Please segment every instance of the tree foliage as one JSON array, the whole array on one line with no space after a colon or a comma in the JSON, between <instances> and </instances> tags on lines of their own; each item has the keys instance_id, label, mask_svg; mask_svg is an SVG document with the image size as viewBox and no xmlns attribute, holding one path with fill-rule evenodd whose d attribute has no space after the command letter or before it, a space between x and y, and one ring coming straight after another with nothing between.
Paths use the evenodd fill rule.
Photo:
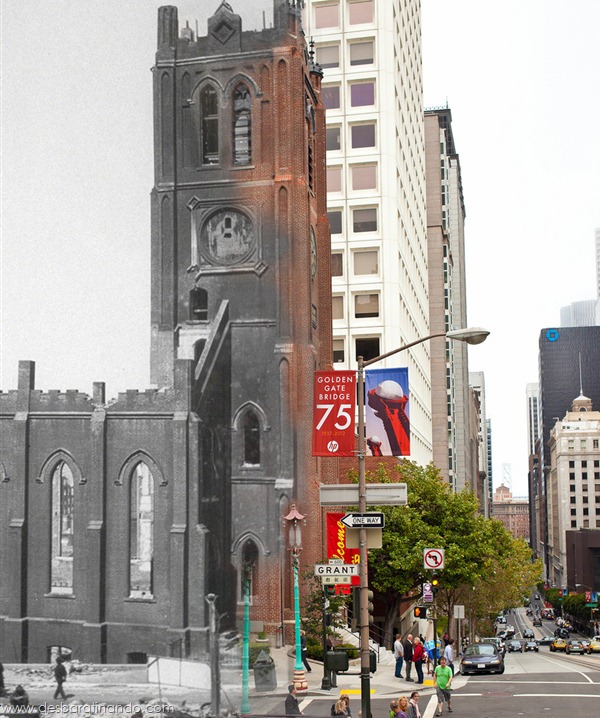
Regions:
<instances>
[{"instance_id":1,"label":"tree foliage","mask_svg":"<svg viewBox=\"0 0 600 718\"><path fill-rule=\"evenodd\" d=\"M410 593L416 598L420 593L421 585L430 575L423 567L423 548L445 548L445 567L441 573L440 587L437 597L438 610L445 612L450 620L455 603L464 603L474 618L485 617L503 608L522 604L523 597L540 578L541 564L531 562L531 551L524 541L514 538L499 521L486 518L479 514L477 497L470 491L454 493L434 465L422 467L408 460L403 460L393 469L380 464L375 472L367 476L367 482L406 482L408 491L407 506L379 507L385 514L386 526L383 532L383 545L381 549L371 550L369 564L370 584L382 597L387 609L384 628L386 635L392 636L402 596Z\"/></svg>"}]
</instances>

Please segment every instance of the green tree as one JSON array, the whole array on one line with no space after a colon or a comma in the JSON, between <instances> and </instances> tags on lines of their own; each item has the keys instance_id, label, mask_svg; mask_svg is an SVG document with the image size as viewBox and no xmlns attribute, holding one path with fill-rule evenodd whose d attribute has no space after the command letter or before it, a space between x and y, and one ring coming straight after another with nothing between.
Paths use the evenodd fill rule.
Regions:
<instances>
[{"instance_id":1,"label":"green tree","mask_svg":"<svg viewBox=\"0 0 600 718\"><path fill-rule=\"evenodd\" d=\"M564 597L562 603L563 612L583 622L587 622L590 618L591 615L590 608L586 606L586 599L585 594L572 594Z\"/></svg>"},{"instance_id":2,"label":"green tree","mask_svg":"<svg viewBox=\"0 0 600 718\"><path fill-rule=\"evenodd\" d=\"M539 577L540 565L531 568L531 555L523 541L516 541L500 522L487 519L478 514L478 500L471 491L453 492L434 465L422 467L408 460L403 460L391 469L382 464L366 480L378 482L406 482L408 491L407 506L379 507L386 517L382 548L370 551L370 584L381 596L386 607L384 630L387 640L391 640L403 596L418 597L422 583L431 576L423 567L423 549L437 547L445 549L445 568L440 573L440 586L437 598L438 608L448 615L448 625L452 626L453 606L496 575L496 595L489 595L488 614L500 600L515 604ZM481 613L483 609L480 605L476 612Z\"/></svg>"},{"instance_id":3,"label":"green tree","mask_svg":"<svg viewBox=\"0 0 600 718\"><path fill-rule=\"evenodd\" d=\"M323 589L320 579L310 571L306 571L302 577L304 587L309 586L303 602L302 619L302 625L307 635L307 644L311 644L309 654L315 657L315 652L320 655L321 651L314 646L322 646L323 602ZM327 634L331 637L340 637L335 630L345 625L341 610L349 600L349 596L341 594L333 594L325 596L328 602L327 613L330 617L330 622L327 628Z\"/></svg>"}]
</instances>

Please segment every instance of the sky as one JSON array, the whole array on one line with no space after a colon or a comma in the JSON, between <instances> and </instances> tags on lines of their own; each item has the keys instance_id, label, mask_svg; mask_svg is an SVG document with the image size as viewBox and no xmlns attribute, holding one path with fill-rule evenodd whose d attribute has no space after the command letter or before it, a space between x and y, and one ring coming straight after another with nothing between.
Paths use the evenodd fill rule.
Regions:
<instances>
[{"instance_id":1,"label":"sky","mask_svg":"<svg viewBox=\"0 0 600 718\"><path fill-rule=\"evenodd\" d=\"M156 43L157 0L2 0L2 33L1 386L4 391L17 387L17 363L22 358L36 361L36 388L91 391L93 381L105 381L109 398L126 389L149 386L150 252L150 191L153 184L151 71ZM485 372L487 413L492 422L494 485L500 484L504 464L511 464L513 493L526 494L527 451L525 385L537 379L537 347L540 328L559 325L560 306L595 297L594 228L600 226L599 64L597 55L600 0L504 0L500 3L477 0L423 0L424 105L451 107L455 145L460 158L466 209L466 263L469 326L484 326L492 332L486 343L470 350L470 369ZM221 0L174 0L181 20L205 33L205 21ZM273 0L229 0L244 19L244 29L261 28L263 8L269 21Z\"/></svg>"}]
</instances>

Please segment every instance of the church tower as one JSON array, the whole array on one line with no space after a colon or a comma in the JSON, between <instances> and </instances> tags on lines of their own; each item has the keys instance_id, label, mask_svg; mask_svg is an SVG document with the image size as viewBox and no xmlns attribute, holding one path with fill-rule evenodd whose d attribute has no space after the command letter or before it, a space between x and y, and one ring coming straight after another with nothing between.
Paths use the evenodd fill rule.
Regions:
<instances>
[{"instance_id":1,"label":"church tower","mask_svg":"<svg viewBox=\"0 0 600 718\"><path fill-rule=\"evenodd\" d=\"M326 217L324 108L320 96L321 73L309 53L302 30L299 0L274 0L274 28L244 33L240 17L225 0L208 22L208 35L198 38L188 26L179 33L177 8L169 6L158 9L158 44L154 74L155 184L152 193L152 382L186 397L198 423L198 475L190 475L189 497L190 523L209 533L205 584L222 595L228 585L232 603L240 603L242 573L251 566L253 619L280 626L286 613L288 574L281 519L294 499L303 513L312 514L315 561L323 557L315 462L310 453L312 371L331 366L330 238ZM236 572L222 571L231 563Z\"/></svg>"},{"instance_id":2,"label":"church tower","mask_svg":"<svg viewBox=\"0 0 600 718\"><path fill-rule=\"evenodd\" d=\"M275 0L273 28L243 33L241 19L224 0L208 23L208 35L198 38L188 26L180 31L176 7L160 7L154 80L155 180L152 196L152 388L142 392L132 388L107 401L104 382L94 382L93 393L36 390L34 361L20 362L18 390L0 393L0 546L0 575L13 577L0 592L0 661L44 662L58 651L92 663L145 662L149 655L207 657L207 595L215 594L222 629L241 615L244 591L251 596L251 618L272 633L292 622L291 571L281 524L293 501L307 519L303 560L307 565L323 558L323 528L318 491L324 468L336 468L335 460L313 459L310 446L313 370L331 367L330 241L325 202L325 122L320 93L321 73L308 52L301 26L299 0Z\"/></svg>"}]
</instances>

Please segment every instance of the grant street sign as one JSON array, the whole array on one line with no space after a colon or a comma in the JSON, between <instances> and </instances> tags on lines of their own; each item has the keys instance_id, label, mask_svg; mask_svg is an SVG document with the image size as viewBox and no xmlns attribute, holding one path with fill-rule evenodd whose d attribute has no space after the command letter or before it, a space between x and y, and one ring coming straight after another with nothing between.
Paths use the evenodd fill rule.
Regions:
<instances>
[{"instance_id":1,"label":"grant street sign","mask_svg":"<svg viewBox=\"0 0 600 718\"><path fill-rule=\"evenodd\" d=\"M322 578L327 576L344 577L359 576L359 564L327 563L329 564L315 564L314 569L314 575Z\"/></svg>"},{"instance_id":2,"label":"grant street sign","mask_svg":"<svg viewBox=\"0 0 600 718\"><path fill-rule=\"evenodd\" d=\"M350 513L345 515L341 520L342 523L349 528L383 528L385 525L385 517L383 513L379 512L369 512L367 513Z\"/></svg>"}]
</instances>

